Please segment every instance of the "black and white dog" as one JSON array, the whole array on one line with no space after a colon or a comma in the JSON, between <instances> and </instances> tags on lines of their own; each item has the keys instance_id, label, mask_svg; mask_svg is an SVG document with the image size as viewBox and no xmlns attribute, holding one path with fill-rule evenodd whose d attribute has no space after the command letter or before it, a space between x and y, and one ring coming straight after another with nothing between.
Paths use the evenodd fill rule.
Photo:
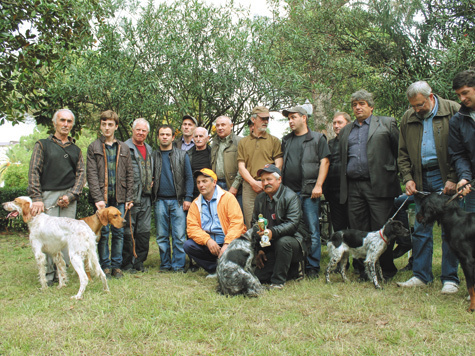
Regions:
<instances>
[{"instance_id":1,"label":"black and white dog","mask_svg":"<svg viewBox=\"0 0 475 356\"><path fill-rule=\"evenodd\" d=\"M464 211L459 205L457 201L449 202L450 196L433 193L422 199L421 208L416 217L418 222L422 224L432 223L436 221L441 225L445 233L444 238L452 251L456 256L460 263L465 276L467 287L470 297L470 305L468 311L475 312L475 213L469 213Z\"/></svg>"},{"instance_id":2,"label":"black and white dog","mask_svg":"<svg viewBox=\"0 0 475 356\"><path fill-rule=\"evenodd\" d=\"M257 233L260 228L256 225L240 237L232 241L218 261L217 270L218 287L217 289L220 294L232 296L242 294L251 297L257 297L264 289L254 273L253 261L255 254L255 249L256 245L261 238Z\"/></svg>"},{"instance_id":3,"label":"black and white dog","mask_svg":"<svg viewBox=\"0 0 475 356\"><path fill-rule=\"evenodd\" d=\"M386 249L389 243L397 237L409 236L409 230L405 228L400 221L393 220L389 220L381 230L373 232L365 232L353 229L343 230L334 233L327 245L330 258L330 261L325 274L326 282L330 284L330 272L340 261L340 273L344 282L347 282L345 271L350 252L355 258L365 258L365 269L366 273L373 281L375 288L380 289L381 287L378 281L378 276L382 284L384 280L379 262L379 259Z\"/></svg>"}]
</instances>

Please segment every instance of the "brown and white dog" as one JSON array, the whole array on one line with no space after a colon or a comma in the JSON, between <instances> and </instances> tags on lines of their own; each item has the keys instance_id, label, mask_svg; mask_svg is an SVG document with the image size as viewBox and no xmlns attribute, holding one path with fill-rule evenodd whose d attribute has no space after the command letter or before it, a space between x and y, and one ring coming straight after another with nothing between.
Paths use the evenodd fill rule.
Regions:
<instances>
[{"instance_id":1,"label":"brown and white dog","mask_svg":"<svg viewBox=\"0 0 475 356\"><path fill-rule=\"evenodd\" d=\"M59 284L58 288L65 286L67 281L66 269L66 265L61 252L62 249L67 246L71 263L79 276L80 286L78 293L70 298L81 299L88 283L88 279L85 270L84 262L86 261L90 270L93 270L95 274L101 278L104 291L109 292L106 277L99 264L96 249L96 242L95 235L85 222L65 217L55 217L42 213L35 216L31 216L30 209L33 201L28 197L20 197L11 202L3 203L3 208L11 212L8 217L22 216L24 221L28 224L30 232L29 238L35 257L39 271L39 278L43 290L47 288L45 264L46 257L45 253L49 253L57 267L58 272Z\"/></svg>"}]
</instances>

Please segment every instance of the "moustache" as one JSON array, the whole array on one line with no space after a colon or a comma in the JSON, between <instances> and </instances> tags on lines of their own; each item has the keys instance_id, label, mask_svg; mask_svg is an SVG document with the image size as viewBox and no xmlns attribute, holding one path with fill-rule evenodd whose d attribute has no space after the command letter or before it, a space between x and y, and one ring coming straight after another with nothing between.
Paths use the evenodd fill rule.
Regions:
<instances>
[{"instance_id":1,"label":"moustache","mask_svg":"<svg viewBox=\"0 0 475 356\"><path fill-rule=\"evenodd\" d=\"M267 186L266 184L264 188L273 188L273 186L269 184L267 184Z\"/></svg>"}]
</instances>

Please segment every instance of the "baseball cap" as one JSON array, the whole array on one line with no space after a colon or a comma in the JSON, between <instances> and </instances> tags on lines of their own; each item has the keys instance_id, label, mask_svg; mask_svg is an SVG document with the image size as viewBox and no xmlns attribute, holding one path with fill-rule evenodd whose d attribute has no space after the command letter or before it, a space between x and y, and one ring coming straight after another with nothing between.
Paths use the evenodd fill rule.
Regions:
<instances>
[{"instance_id":1,"label":"baseball cap","mask_svg":"<svg viewBox=\"0 0 475 356\"><path fill-rule=\"evenodd\" d=\"M203 175L209 177L210 177L215 181L217 181L217 176L215 172L210 169L206 168L203 168L203 169L195 171L193 174L194 178L196 179L199 175Z\"/></svg>"},{"instance_id":2,"label":"baseball cap","mask_svg":"<svg viewBox=\"0 0 475 356\"><path fill-rule=\"evenodd\" d=\"M283 110L282 113L283 116L288 117L289 114L294 113L298 113L302 115L308 116L308 114L306 110L302 107L300 106L296 106L288 109Z\"/></svg>"},{"instance_id":3,"label":"baseball cap","mask_svg":"<svg viewBox=\"0 0 475 356\"><path fill-rule=\"evenodd\" d=\"M184 121L186 119L191 119L197 127L198 123L197 120L195 119L197 118L195 118L190 115L185 115L184 117L183 115L182 121Z\"/></svg>"},{"instance_id":4,"label":"baseball cap","mask_svg":"<svg viewBox=\"0 0 475 356\"><path fill-rule=\"evenodd\" d=\"M258 170L257 173L258 176L262 176L260 175L264 172L270 173L274 173L274 172L279 174L279 176L281 176L281 172L280 169L273 164L266 164L263 168Z\"/></svg>"},{"instance_id":5,"label":"baseball cap","mask_svg":"<svg viewBox=\"0 0 475 356\"><path fill-rule=\"evenodd\" d=\"M263 106L258 106L254 107L251 114L253 115L257 115L260 117L268 117L270 116L269 109Z\"/></svg>"}]
</instances>

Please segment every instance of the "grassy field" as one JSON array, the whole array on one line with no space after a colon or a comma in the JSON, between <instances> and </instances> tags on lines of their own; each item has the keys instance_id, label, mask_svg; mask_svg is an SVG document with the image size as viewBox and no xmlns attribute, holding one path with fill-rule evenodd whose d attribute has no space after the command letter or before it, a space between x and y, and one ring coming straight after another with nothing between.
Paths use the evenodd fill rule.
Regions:
<instances>
[{"instance_id":1,"label":"grassy field","mask_svg":"<svg viewBox=\"0 0 475 356\"><path fill-rule=\"evenodd\" d=\"M464 284L457 295L444 296L440 295L440 237L435 247L434 265L435 283L423 289L409 290L398 288L394 283L411 277L411 272L400 273L380 291L375 290L372 284L354 282L343 284L339 275L332 275L332 284L326 285L323 278L287 283L283 290L266 292L262 297L253 299L240 297L228 298L218 295L215 291L216 281L207 279L204 272L181 274L158 274L159 257L156 244L151 242L151 254L147 263L149 272L138 275L126 275L122 280L110 280L111 294L105 294L98 278L89 284L82 301L71 300L70 296L76 294L79 284L74 270L68 269L70 281L66 288L59 290L53 287L45 291L40 290L34 257L26 235L0 235L0 355L7 355L461 355L474 353L475 315L467 312L466 290ZM408 260L404 257L397 261L398 267L403 267ZM323 251L323 269L327 263L326 247ZM355 280L356 276L349 272L350 278ZM464 283L462 270L458 273Z\"/></svg>"}]
</instances>

